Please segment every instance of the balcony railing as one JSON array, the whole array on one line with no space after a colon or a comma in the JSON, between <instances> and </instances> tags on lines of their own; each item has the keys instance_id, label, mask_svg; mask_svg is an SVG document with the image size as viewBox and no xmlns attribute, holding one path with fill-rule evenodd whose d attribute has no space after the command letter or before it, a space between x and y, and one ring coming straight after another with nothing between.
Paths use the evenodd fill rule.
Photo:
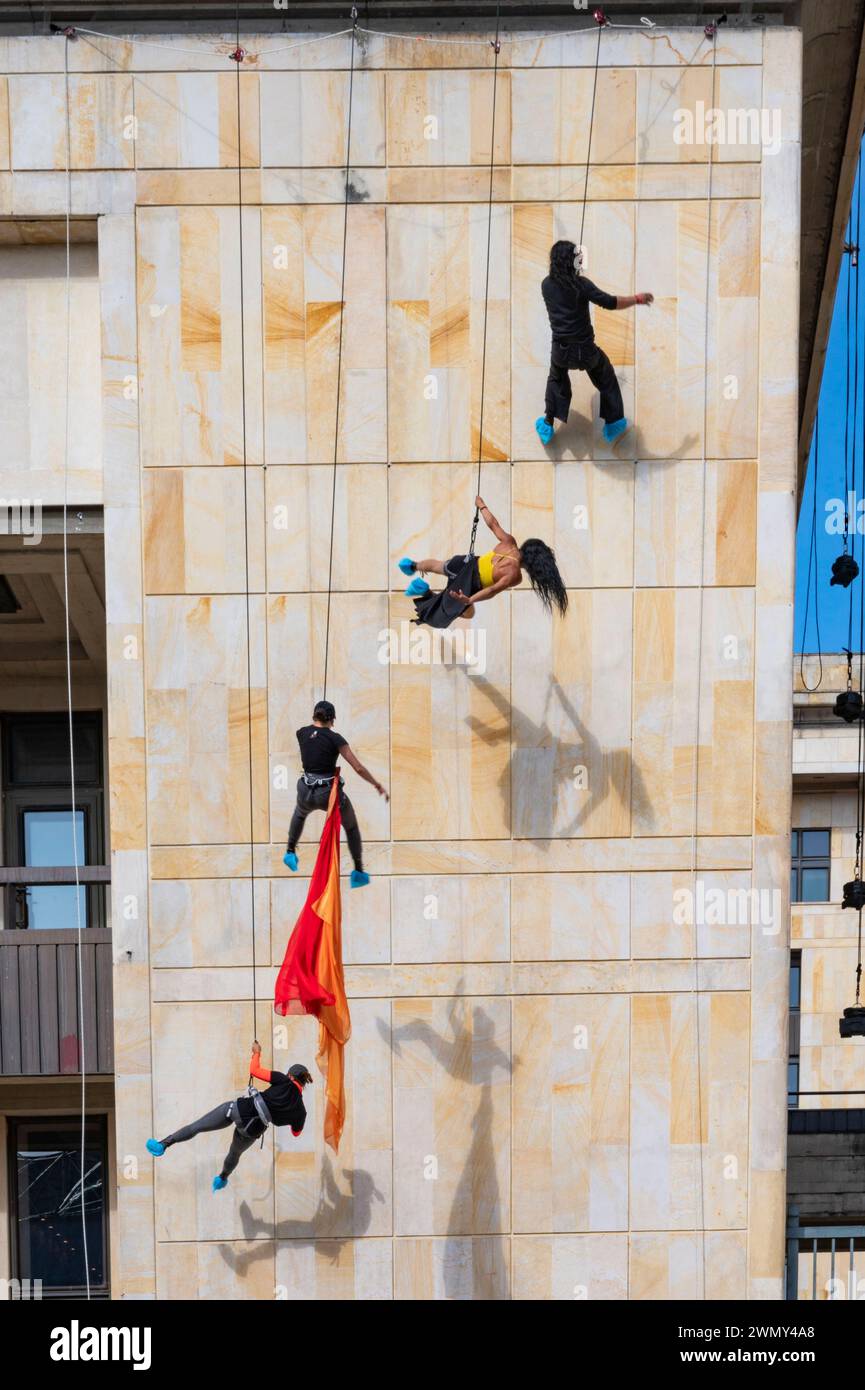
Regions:
<instances>
[{"instance_id":1,"label":"balcony railing","mask_svg":"<svg viewBox=\"0 0 865 1390\"><path fill-rule=\"evenodd\" d=\"M0 932L0 1075L66 1075L80 1072L82 1030L86 1073L110 1074L113 1069L112 968L111 930L107 927L88 927L81 935L81 986L84 1028L80 1027L77 958L77 934L75 930L21 930L11 926ZM20 866L0 867L0 887L7 890L7 922L11 921L8 902L15 889L23 886L75 884L75 873L72 867L37 868ZM79 884L90 887L110 883L109 866L82 866L78 873Z\"/></svg>"}]
</instances>

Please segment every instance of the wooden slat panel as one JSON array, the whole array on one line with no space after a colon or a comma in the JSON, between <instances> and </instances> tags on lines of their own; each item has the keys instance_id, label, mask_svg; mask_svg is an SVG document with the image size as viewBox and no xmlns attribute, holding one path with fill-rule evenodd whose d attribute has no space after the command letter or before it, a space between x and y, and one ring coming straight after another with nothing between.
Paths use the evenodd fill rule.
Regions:
<instances>
[{"instance_id":1,"label":"wooden slat panel","mask_svg":"<svg viewBox=\"0 0 865 1390\"><path fill-rule=\"evenodd\" d=\"M113 1073L113 956L111 944L106 943L95 946L96 972L96 987L97 1071L105 1073Z\"/></svg>"},{"instance_id":2,"label":"wooden slat panel","mask_svg":"<svg viewBox=\"0 0 865 1390\"><path fill-rule=\"evenodd\" d=\"M57 982L57 945L43 940L45 933L38 933L39 939L35 946L38 962L40 1018L41 1069L43 1074L57 1074L59 1070L59 1028Z\"/></svg>"},{"instance_id":3,"label":"wooden slat panel","mask_svg":"<svg viewBox=\"0 0 865 1390\"><path fill-rule=\"evenodd\" d=\"M74 866L31 867L17 865L0 867L0 884L67 884L76 882ZM110 883L110 866L102 865L79 866L78 879L80 883Z\"/></svg>"},{"instance_id":4,"label":"wooden slat panel","mask_svg":"<svg viewBox=\"0 0 865 1390\"><path fill-rule=\"evenodd\" d=\"M57 947L58 1024L59 1030L59 1070L62 1075L79 1071L77 1008L76 945L62 945Z\"/></svg>"},{"instance_id":5,"label":"wooden slat panel","mask_svg":"<svg viewBox=\"0 0 865 1390\"><path fill-rule=\"evenodd\" d=\"M25 949L45 944L58 945L76 944L76 931L74 927L51 930L32 930L22 931L10 928L7 932L0 931L0 945L17 945ZM84 933L84 940L93 945L111 941L111 928L85 928Z\"/></svg>"},{"instance_id":6,"label":"wooden slat panel","mask_svg":"<svg viewBox=\"0 0 865 1390\"><path fill-rule=\"evenodd\" d=\"M0 933L0 1075L75 1074L79 1068L80 1023L78 1005L77 944L75 931L10 931ZM82 934L81 954L86 1066L89 1073L109 1073L113 1070L112 945L110 929L91 929Z\"/></svg>"},{"instance_id":7,"label":"wooden slat panel","mask_svg":"<svg viewBox=\"0 0 865 1390\"><path fill-rule=\"evenodd\" d=\"M89 944L85 938L81 951L82 992L83 1000L83 1027L79 1034L83 1031L84 1069L89 1073L96 1071L98 1058L96 1015L97 1011L95 947Z\"/></svg>"},{"instance_id":8,"label":"wooden slat panel","mask_svg":"<svg viewBox=\"0 0 865 1390\"><path fill-rule=\"evenodd\" d=\"M2 1005L0 1012L0 1045L3 1073L8 1075L21 1073L18 967L17 948L2 946L0 950L0 998Z\"/></svg>"},{"instance_id":9,"label":"wooden slat panel","mask_svg":"<svg viewBox=\"0 0 865 1390\"><path fill-rule=\"evenodd\" d=\"M39 1074L41 1069L40 1042L40 1017L37 951L31 948L22 950L19 946L17 953L18 959L19 1002L21 1050L21 1069L24 1074Z\"/></svg>"}]
</instances>

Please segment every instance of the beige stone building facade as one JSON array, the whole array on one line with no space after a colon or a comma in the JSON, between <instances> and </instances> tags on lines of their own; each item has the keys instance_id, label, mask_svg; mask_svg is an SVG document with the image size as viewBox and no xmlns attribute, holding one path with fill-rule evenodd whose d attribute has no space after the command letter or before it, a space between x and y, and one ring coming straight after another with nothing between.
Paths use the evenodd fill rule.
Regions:
<instances>
[{"instance_id":1,"label":"beige stone building facade","mask_svg":"<svg viewBox=\"0 0 865 1390\"><path fill-rule=\"evenodd\" d=\"M323 1147L320 1084L302 1138L273 1132L245 1157L226 1193L210 1193L226 1136L204 1137L154 1163L143 1144L243 1090L252 1036L277 1067L314 1058L315 1023L271 1014L274 977L305 892L317 834L310 823L297 879L281 865L298 761L294 733L322 692L336 402L351 36L245 35L238 142L234 44L194 33L79 39L67 46L72 231L70 445L64 435L66 92L63 37L0 37L0 306L4 319L1 487L42 504L47 532L39 548L4 537L5 575L50 649L0 658L6 749L31 747L11 716L65 710L56 510L69 498L74 704L93 719L94 870L87 888L92 991L88 1112L103 1129L107 1222L100 1286L114 1298L553 1299L779 1298L784 1297L792 717L790 687L797 450L801 32L775 24L704 35L702 28L604 31L595 88L596 33L508 36L495 83L488 34L421 41L361 33L355 49L328 683L341 731L392 793L389 805L351 777L373 883L344 897L345 964L354 1033L347 1049L348 1124L338 1158ZM526 587L481 608L463 652L418 648L396 561L403 555L450 555L468 545L480 449L483 495L507 527L553 543L571 600L566 619L550 619ZM550 335L539 290L552 240L579 237L585 199L586 272L611 292L654 291L652 310L595 313L596 334L617 367L633 429L615 449L602 442L595 393L575 374L573 420L546 452L532 429L542 404ZM24 1123L77 1116L79 1080L61 1045L28 1034L26 999L59 1008L27 982L76 967L61 936L51 963L25 959L10 867L0 953L16 951L17 1013L4 1012L1 1096L7 1152L36 1144ZM778 113L778 140L680 141L676 114L713 108ZM803 1077L857 1068L825 1025L803 1042ZM809 978L815 1011L831 965L849 964L846 937ZM25 1274L13 1218L0 1245L7 1275ZM479 441L487 236L490 253L483 438ZM757 903L768 894L773 913L707 912L706 903ZM3 756L7 805L33 807ZM819 913L794 917L805 957Z\"/></svg>"}]
</instances>

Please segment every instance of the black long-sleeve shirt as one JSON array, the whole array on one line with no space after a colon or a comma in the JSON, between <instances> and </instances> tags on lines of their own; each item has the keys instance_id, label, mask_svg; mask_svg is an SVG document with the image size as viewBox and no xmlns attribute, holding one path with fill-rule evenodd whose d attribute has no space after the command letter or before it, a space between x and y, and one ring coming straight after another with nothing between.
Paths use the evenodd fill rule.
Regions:
<instances>
[{"instance_id":1,"label":"black long-sleeve shirt","mask_svg":"<svg viewBox=\"0 0 865 1390\"><path fill-rule=\"evenodd\" d=\"M290 1125L294 1135L298 1136L304 1127L306 1111L302 1096L302 1088L291 1075L262 1068L258 1055L252 1054L249 1071L251 1076L269 1083L268 1089L260 1093L271 1115L274 1126ZM245 1124L255 1117L256 1122L249 1132L258 1138L264 1127L258 1117L252 1097L242 1096L235 1102L241 1118Z\"/></svg>"},{"instance_id":2,"label":"black long-sleeve shirt","mask_svg":"<svg viewBox=\"0 0 865 1390\"><path fill-rule=\"evenodd\" d=\"M553 339L580 345L594 343L594 334L588 304L593 303L610 311L617 308L617 297L601 290L583 275L578 275L574 286L569 286L548 276L543 280L541 288L548 313Z\"/></svg>"}]
</instances>

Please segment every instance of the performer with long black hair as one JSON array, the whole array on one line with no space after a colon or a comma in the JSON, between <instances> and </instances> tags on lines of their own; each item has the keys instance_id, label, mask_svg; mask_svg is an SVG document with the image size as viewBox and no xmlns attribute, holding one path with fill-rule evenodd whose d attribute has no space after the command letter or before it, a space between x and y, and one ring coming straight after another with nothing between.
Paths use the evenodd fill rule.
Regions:
<instances>
[{"instance_id":1,"label":"performer with long black hair","mask_svg":"<svg viewBox=\"0 0 865 1390\"><path fill-rule=\"evenodd\" d=\"M445 629L458 617L473 618L476 605L520 584L524 570L528 576L533 589L548 610L555 607L563 616L567 609L568 596L552 550L545 542L533 537L520 544L500 524L479 495L475 503L485 523L495 536L497 544L481 556L455 555L446 561L430 558L415 561L405 556L398 565L405 574L414 576L404 592L415 600L417 615L416 622ZM422 576L426 573L441 574L451 582L447 588L433 591Z\"/></svg>"},{"instance_id":2,"label":"performer with long black hair","mask_svg":"<svg viewBox=\"0 0 865 1390\"><path fill-rule=\"evenodd\" d=\"M555 419L567 423L571 400L570 370L584 370L600 394L600 415L604 422L603 437L612 444L627 428L621 391L615 370L609 358L595 341L589 306L595 304L607 310L622 310L637 305L652 305L653 293L645 292L632 296L614 295L601 290L581 273L581 258L573 241L559 240L551 247L549 275L543 280L541 288L549 318L552 335L551 361L545 396L545 413L536 420L535 428L543 444L548 444L553 436Z\"/></svg>"}]
</instances>

